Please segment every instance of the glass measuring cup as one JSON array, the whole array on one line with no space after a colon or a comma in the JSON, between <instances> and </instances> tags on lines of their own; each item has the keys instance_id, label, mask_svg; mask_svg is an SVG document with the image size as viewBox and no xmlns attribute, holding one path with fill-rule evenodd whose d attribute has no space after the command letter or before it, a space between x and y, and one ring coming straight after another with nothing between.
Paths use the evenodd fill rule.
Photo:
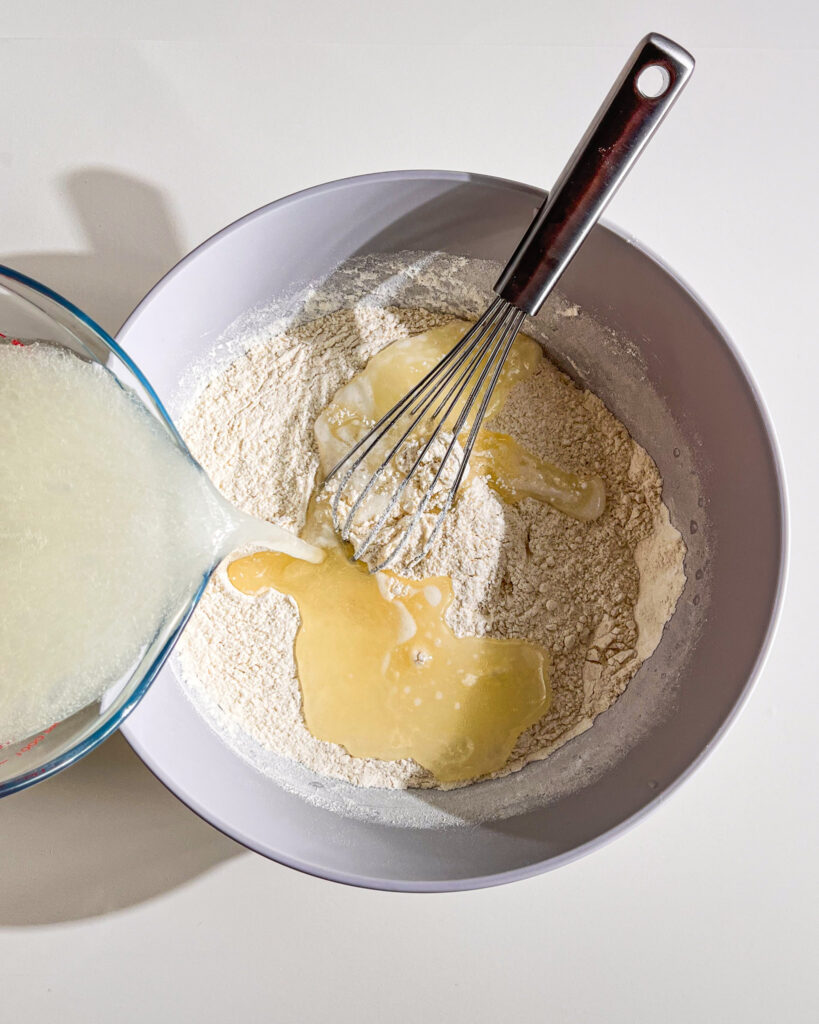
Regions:
<instances>
[{"instance_id":1,"label":"glass measuring cup","mask_svg":"<svg viewBox=\"0 0 819 1024\"><path fill-rule=\"evenodd\" d=\"M139 701L156 675L185 625L204 589L214 565L201 578L193 580L180 606L162 622L153 639L134 663L117 679L112 680L101 698L64 720L55 722L35 735L11 741L0 735L0 797L20 790L52 775L91 751L114 731ZM189 452L152 387L128 356L104 330L78 308L47 287L7 267L0 266L0 341L7 343L20 339L44 341L65 347L85 359L92 359L102 364L137 395L183 453L193 461ZM3 666L0 664L0 700L2 696Z\"/></svg>"}]
</instances>

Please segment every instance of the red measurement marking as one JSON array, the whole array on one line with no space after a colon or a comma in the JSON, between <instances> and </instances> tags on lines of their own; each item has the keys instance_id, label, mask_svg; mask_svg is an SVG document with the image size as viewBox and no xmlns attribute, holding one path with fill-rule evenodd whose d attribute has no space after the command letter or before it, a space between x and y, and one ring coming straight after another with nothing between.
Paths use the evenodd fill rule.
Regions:
<instances>
[{"instance_id":1,"label":"red measurement marking","mask_svg":"<svg viewBox=\"0 0 819 1024\"><path fill-rule=\"evenodd\" d=\"M7 336L0 331L0 338L6 339L10 341L12 345L16 345L21 347L25 347L24 343L19 340L15 338L7 339Z\"/></svg>"},{"instance_id":2,"label":"red measurement marking","mask_svg":"<svg viewBox=\"0 0 819 1024\"><path fill-rule=\"evenodd\" d=\"M16 751L15 756L19 757L26 753L41 742L48 734L56 728L59 723L54 723L40 734L32 739L31 741Z\"/></svg>"}]
</instances>

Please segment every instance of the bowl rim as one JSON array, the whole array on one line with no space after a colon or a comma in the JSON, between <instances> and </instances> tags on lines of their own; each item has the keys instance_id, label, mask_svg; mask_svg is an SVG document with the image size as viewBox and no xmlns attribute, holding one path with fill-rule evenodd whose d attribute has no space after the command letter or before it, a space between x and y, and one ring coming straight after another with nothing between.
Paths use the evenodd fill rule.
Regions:
<instances>
[{"instance_id":1,"label":"bowl rim","mask_svg":"<svg viewBox=\"0 0 819 1024\"><path fill-rule=\"evenodd\" d=\"M154 658L136 687L123 704L82 740L43 764L0 783L0 798L22 791L52 776L87 755L118 729L141 700L161 668L202 595L207 583L207 576L194 595L181 623ZM0 286L7 280L21 284L57 304L92 332L109 352L135 376L155 407L163 424L183 451L192 459L187 447L155 390L136 364L122 347L92 318L73 303L48 286L4 264L0 264ZM28 297L10 288L18 298L35 305ZM48 311L38 307L43 314L48 316Z\"/></svg>"},{"instance_id":2,"label":"bowl rim","mask_svg":"<svg viewBox=\"0 0 819 1024\"><path fill-rule=\"evenodd\" d=\"M331 870L270 849L225 822L217 823L203 805L190 794L174 787L163 775L162 769L130 733L128 722L123 725L122 734L152 774L186 806L220 832L266 858L312 876L357 887L383 891L418 892L462 891L501 885L554 870L612 842L650 814L695 773L737 720L766 664L782 613L790 559L790 531L787 488L780 445L766 402L744 358L718 318L700 296L660 256L629 233L603 219L598 226L634 248L660 268L710 321L723 345L732 356L759 411L771 451L777 485L780 520L780 552L776 589L767 626L754 664L741 692L710 741L674 780L636 812L589 841L555 857L489 875L450 880L400 881ZM351 186L380 182L433 181L471 183L511 189L527 195L540 204L546 196L546 191L516 180L471 172L428 169L382 171L345 177L305 188L258 207L215 232L179 260L152 288L130 314L116 335L124 335L146 306L185 269L189 261L247 223L266 215L272 208L293 205L316 195Z\"/></svg>"}]
</instances>

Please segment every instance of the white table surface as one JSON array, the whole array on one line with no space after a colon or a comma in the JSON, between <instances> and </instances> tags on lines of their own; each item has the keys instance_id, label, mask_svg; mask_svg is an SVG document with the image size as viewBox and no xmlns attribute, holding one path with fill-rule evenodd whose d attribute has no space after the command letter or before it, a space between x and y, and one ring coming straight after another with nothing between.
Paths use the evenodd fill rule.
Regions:
<instances>
[{"instance_id":1,"label":"white table surface","mask_svg":"<svg viewBox=\"0 0 819 1024\"><path fill-rule=\"evenodd\" d=\"M809 0L731 0L550 2L467 0L227 3L92 0L5 0L1 5L0 260L50 283L115 331L147 289L187 250L234 218L281 195L321 181L380 169L430 167L476 170L549 186L634 43L648 30L663 31L694 51L699 65L690 87L612 205L608 216L660 253L705 299L732 334L761 386L779 434L789 478L793 557L784 616L767 665L739 721L697 775L647 820L606 848L557 872L498 889L440 897L357 891L297 874L250 854L192 815L152 777L118 736L66 774L0 804L0 1020L118 1021L414 1021L799 1022L819 1019L817 991L817 573L816 531L819 358L812 298L817 293L817 14Z\"/></svg>"}]
</instances>

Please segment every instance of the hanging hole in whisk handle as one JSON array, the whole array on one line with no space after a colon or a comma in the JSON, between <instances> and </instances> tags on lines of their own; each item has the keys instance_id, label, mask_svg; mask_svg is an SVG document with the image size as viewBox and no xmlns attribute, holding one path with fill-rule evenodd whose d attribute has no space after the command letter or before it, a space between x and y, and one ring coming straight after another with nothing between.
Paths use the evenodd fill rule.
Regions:
<instances>
[{"instance_id":1,"label":"hanging hole in whisk handle","mask_svg":"<svg viewBox=\"0 0 819 1024\"><path fill-rule=\"evenodd\" d=\"M638 93L646 99L658 99L668 90L672 81L671 75L667 67L661 64L651 64L643 69L637 76L635 84Z\"/></svg>"}]
</instances>

